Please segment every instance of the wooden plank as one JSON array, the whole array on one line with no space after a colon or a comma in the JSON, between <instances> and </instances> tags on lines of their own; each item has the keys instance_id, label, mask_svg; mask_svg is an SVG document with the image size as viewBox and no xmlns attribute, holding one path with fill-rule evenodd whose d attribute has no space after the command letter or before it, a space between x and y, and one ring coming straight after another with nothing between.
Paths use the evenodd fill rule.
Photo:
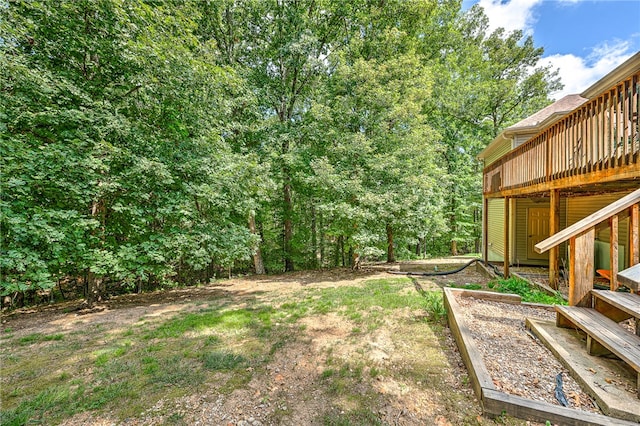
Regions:
<instances>
[{"instance_id":1,"label":"wooden plank","mask_svg":"<svg viewBox=\"0 0 640 426\"><path fill-rule=\"evenodd\" d=\"M618 270L619 272L618 259L618 254L619 216L615 215L609 219L610 231L610 259L609 257L611 271L610 278L610 290L614 291L618 288L617 275Z\"/></svg>"},{"instance_id":2,"label":"wooden plank","mask_svg":"<svg viewBox=\"0 0 640 426\"><path fill-rule=\"evenodd\" d=\"M472 290L460 289L455 289L455 294L459 297L472 297L478 299L498 302L512 304L521 304L521 296L515 294L501 293L489 291Z\"/></svg>"},{"instance_id":3,"label":"wooden plank","mask_svg":"<svg viewBox=\"0 0 640 426\"><path fill-rule=\"evenodd\" d=\"M616 322L620 322L629 318L640 319L640 296L630 293L617 292L602 290L593 290L592 294L594 298L594 309ZM636 328L636 334L640 335L640 329Z\"/></svg>"},{"instance_id":4,"label":"wooden plank","mask_svg":"<svg viewBox=\"0 0 640 426\"><path fill-rule=\"evenodd\" d=\"M632 161L637 161L637 156L640 149L640 126L639 117L640 113L639 109L640 105L638 92L639 84L638 76L637 74L632 77L631 91L632 89L631 98L631 104L632 108L631 115L632 142L633 152L633 157Z\"/></svg>"},{"instance_id":5,"label":"wooden plank","mask_svg":"<svg viewBox=\"0 0 640 426\"><path fill-rule=\"evenodd\" d=\"M592 426L617 425L624 426L637 425L637 423L624 420L611 418L603 415L550 404L545 402L526 399L518 396L508 394L492 389L488 389L483 392L483 405L485 413L494 416L499 416L506 413L511 416L522 419L543 423L548 421L552 424L557 424L571 426Z\"/></svg>"},{"instance_id":6,"label":"wooden plank","mask_svg":"<svg viewBox=\"0 0 640 426\"><path fill-rule=\"evenodd\" d=\"M569 297L568 301L570 306L583 306L590 305L590 292L593 288L594 272L594 257L595 235L595 229L593 227L586 232L576 237L571 238L570 243Z\"/></svg>"},{"instance_id":7,"label":"wooden plank","mask_svg":"<svg viewBox=\"0 0 640 426\"><path fill-rule=\"evenodd\" d=\"M626 363L639 374L640 372L640 337L633 334L621 327L615 322L593 309L581 307L570 307L557 305L556 308L557 313L562 316L569 319L574 325L582 330Z\"/></svg>"},{"instance_id":8,"label":"wooden plank","mask_svg":"<svg viewBox=\"0 0 640 426\"><path fill-rule=\"evenodd\" d=\"M559 231L560 221L560 195L559 190L552 190L550 193L550 206L549 235L554 235ZM558 289L559 267L559 247L555 246L549 250L549 284L551 288L556 290Z\"/></svg>"},{"instance_id":9,"label":"wooden plank","mask_svg":"<svg viewBox=\"0 0 640 426\"><path fill-rule=\"evenodd\" d=\"M504 184L499 191L494 191L486 192L485 195L492 198L503 198L507 196L514 197L522 197L531 194L543 192L547 192L552 189L563 189L577 187L582 187L592 184L602 184L612 182L632 181L635 180L633 184L637 187L637 180L640 175L640 161L636 161L634 164L614 169L607 169L586 174L563 178L559 177L549 182L527 185L516 188L512 188Z\"/></svg>"},{"instance_id":10,"label":"wooden plank","mask_svg":"<svg viewBox=\"0 0 640 426\"><path fill-rule=\"evenodd\" d=\"M617 360L613 361L607 358L599 358L588 355L584 349L584 341L572 330L567 330L556 327L554 322L527 318L525 326L549 349L580 385L583 390L594 398L604 414L622 419L640 422L640 406L634 395L629 394L626 387L635 385L635 377L629 374L628 367L623 363ZM601 387L606 377L611 377L611 375L618 376L621 380L614 386Z\"/></svg>"},{"instance_id":11,"label":"wooden plank","mask_svg":"<svg viewBox=\"0 0 640 426\"><path fill-rule=\"evenodd\" d=\"M614 120L615 108L615 92L613 88L609 92L609 99L610 101L608 107L608 138L607 142L609 150L609 162L608 160L609 167L613 167L615 164L615 142L614 138L615 132Z\"/></svg>"},{"instance_id":12,"label":"wooden plank","mask_svg":"<svg viewBox=\"0 0 640 426\"><path fill-rule=\"evenodd\" d=\"M627 120L630 118L629 109L630 104L629 93L629 89L628 91L630 80L625 80L622 86L623 95L622 100L622 121L620 125L622 132L622 141L623 147L622 160L625 165L629 164L630 157L629 153L630 147L628 142L631 142L628 138L631 134L629 126L630 122Z\"/></svg>"},{"instance_id":13,"label":"wooden plank","mask_svg":"<svg viewBox=\"0 0 640 426\"><path fill-rule=\"evenodd\" d=\"M504 255L503 253L504 260L504 271L503 269L504 278L509 278L510 248L509 244L510 236L510 198L506 197L504 201Z\"/></svg>"},{"instance_id":14,"label":"wooden plank","mask_svg":"<svg viewBox=\"0 0 640 426\"><path fill-rule=\"evenodd\" d=\"M640 202L640 189L638 189L577 222L552 236L536 244L534 248L538 253L542 253L559 244L579 235L589 229L612 216Z\"/></svg>"},{"instance_id":15,"label":"wooden plank","mask_svg":"<svg viewBox=\"0 0 640 426\"><path fill-rule=\"evenodd\" d=\"M640 318L640 295L621 292L615 292L604 290L593 290L592 293L596 299L609 305L614 306L623 311L636 318Z\"/></svg>"},{"instance_id":16,"label":"wooden plank","mask_svg":"<svg viewBox=\"0 0 640 426\"><path fill-rule=\"evenodd\" d=\"M640 263L640 204L635 204L630 207L630 216L629 227L630 233L629 240L629 252L630 258L629 267Z\"/></svg>"},{"instance_id":17,"label":"wooden plank","mask_svg":"<svg viewBox=\"0 0 640 426\"><path fill-rule=\"evenodd\" d=\"M589 355L594 356L609 357L615 355L603 345L589 335L587 335L586 344L586 350Z\"/></svg>"},{"instance_id":18,"label":"wooden plank","mask_svg":"<svg viewBox=\"0 0 640 426\"><path fill-rule=\"evenodd\" d=\"M469 329L462 318L461 309L456 300L456 290L449 288L443 288L444 302L448 313L447 318L450 329L460 351L461 356L469 373L471 379L471 383L478 399L482 400L483 392L488 389L496 389L492 379L483 361L482 355L475 345L473 338Z\"/></svg>"},{"instance_id":19,"label":"wooden plank","mask_svg":"<svg viewBox=\"0 0 640 426\"><path fill-rule=\"evenodd\" d=\"M619 283L637 292L638 292L640 285L640 264L638 264L618 273L618 277Z\"/></svg>"}]
</instances>

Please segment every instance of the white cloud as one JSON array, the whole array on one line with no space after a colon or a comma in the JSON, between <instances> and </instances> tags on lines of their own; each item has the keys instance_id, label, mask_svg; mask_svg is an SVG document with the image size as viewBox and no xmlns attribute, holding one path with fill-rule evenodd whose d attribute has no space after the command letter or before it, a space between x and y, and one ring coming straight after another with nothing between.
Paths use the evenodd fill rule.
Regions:
<instances>
[{"instance_id":1,"label":"white cloud","mask_svg":"<svg viewBox=\"0 0 640 426\"><path fill-rule=\"evenodd\" d=\"M506 2L499 0L479 0L478 4L483 8L489 20L489 34L501 26L508 32L516 30L523 30L526 36L533 34L533 26L536 20L532 10L544 0L513 0Z\"/></svg>"},{"instance_id":2,"label":"white cloud","mask_svg":"<svg viewBox=\"0 0 640 426\"><path fill-rule=\"evenodd\" d=\"M559 75L564 86L563 90L552 94L552 98L559 99L568 94L577 94L581 93L587 89L594 83L622 63L632 55L629 42L623 41L612 44L605 43L594 47L589 55L583 58L572 54L557 54L542 58L540 62L541 66L551 65L553 69L559 68Z\"/></svg>"},{"instance_id":3,"label":"white cloud","mask_svg":"<svg viewBox=\"0 0 640 426\"><path fill-rule=\"evenodd\" d=\"M640 37L639 33L631 34L631 40L624 41L616 40L602 43L591 48L589 53L579 56L572 53L551 55L541 59L539 66L551 65L553 69L559 68L559 75L564 86L563 90L552 94L552 98L559 99L568 94L579 94L630 57L633 53L633 39ZM472 4L477 3L483 8L489 21L489 34L501 26L508 32L522 29L525 35L534 35L534 27L538 18L534 10L545 0L470 0ZM569 7L583 0L555 0ZM588 48L583 52L589 52Z\"/></svg>"}]
</instances>

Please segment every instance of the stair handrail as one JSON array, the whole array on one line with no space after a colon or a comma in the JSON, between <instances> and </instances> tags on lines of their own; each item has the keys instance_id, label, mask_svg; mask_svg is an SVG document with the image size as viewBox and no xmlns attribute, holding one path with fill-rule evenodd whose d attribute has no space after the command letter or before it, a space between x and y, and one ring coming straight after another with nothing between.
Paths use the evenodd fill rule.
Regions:
<instances>
[{"instance_id":1,"label":"stair handrail","mask_svg":"<svg viewBox=\"0 0 640 426\"><path fill-rule=\"evenodd\" d=\"M552 248L559 245L601 223L640 202L640 189L638 189L573 224L559 232L536 244L534 248L537 253L543 253Z\"/></svg>"}]
</instances>

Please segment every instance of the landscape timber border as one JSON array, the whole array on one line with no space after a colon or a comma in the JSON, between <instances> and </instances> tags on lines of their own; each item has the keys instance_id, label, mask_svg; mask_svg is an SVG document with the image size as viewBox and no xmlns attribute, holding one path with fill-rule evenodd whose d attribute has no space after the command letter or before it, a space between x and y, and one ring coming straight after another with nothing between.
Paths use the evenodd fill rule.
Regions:
<instances>
[{"instance_id":1,"label":"landscape timber border","mask_svg":"<svg viewBox=\"0 0 640 426\"><path fill-rule=\"evenodd\" d=\"M513 304L521 304L520 296L483 291L478 291L450 288L444 287L443 292L448 324L459 349L464 363L469 373L471 384L485 414L491 417L497 417L505 414L517 418L544 423L548 421L554 424L578 426L592 425L596 426L621 425L639 425L634 421L629 421L604 415L546 403L508 394L497 389L485 365L481 354L476 346L470 331L461 314L462 310L455 297L471 297Z\"/></svg>"}]
</instances>

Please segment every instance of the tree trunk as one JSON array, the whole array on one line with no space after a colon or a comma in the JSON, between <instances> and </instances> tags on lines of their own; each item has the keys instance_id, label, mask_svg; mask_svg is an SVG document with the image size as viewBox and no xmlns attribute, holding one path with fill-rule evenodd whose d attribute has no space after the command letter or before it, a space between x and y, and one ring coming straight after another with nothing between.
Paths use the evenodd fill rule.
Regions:
<instances>
[{"instance_id":1,"label":"tree trunk","mask_svg":"<svg viewBox=\"0 0 640 426\"><path fill-rule=\"evenodd\" d=\"M283 185L284 207L284 241L283 239L284 250L285 272L294 271L294 265L292 257L292 250L291 246L293 230L292 229L292 211L291 188L290 180L287 175L285 178L285 184Z\"/></svg>"},{"instance_id":2,"label":"tree trunk","mask_svg":"<svg viewBox=\"0 0 640 426\"><path fill-rule=\"evenodd\" d=\"M282 141L282 156L283 202L283 246L284 254L285 272L289 272L294 270L294 265L292 257L292 249L291 245L293 233L292 228L292 214L293 210L291 181L290 170L286 163L285 156L289 151L289 143L286 137ZM284 115L286 109L284 109L279 113L282 124L286 122Z\"/></svg>"},{"instance_id":3,"label":"tree trunk","mask_svg":"<svg viewBox=\"0 0 640 426\"><path fill-rule=\"evenodd\" d=\"M316 215L315 206L312 201L311 210L311 238L312 254L313 252L312 259L312 268L318 268L318 253L317 234L317 230Z\"/></svg>"},{"instance_id":4,"label":"tree trunk","mask_svg":"<svg viewBox=\"0 0 640 426\"><path fill-rule=\"evenodd\" d=\"M265 270L260 247L260 242L257 243L253 256L254 266L254 270L257 275L265 275ZM249 228L251 233L257 236L255 219L255 215L252 211L249 216Z\"/></svg>"},{"instance_id":5,"label":"tree trunk","mask_svg":"<svg viewBox=\"0 0 640 426\"><path fill-rule=\"evenodd\" d=\"M99 276L92 272L89 272L87 276L87 286L86 301L89 308L93 307L95 303L101 301L104 291L104 278L101 276Z\"/></svg>"},{"instance_id":6,"label":"tree trunk","mask_svg":"<svg viewBox=\"0 0 640 426\"><path fill-rule=\"evenodd\" d=\"M97 302L102 300L104 289L104 277L97 275L89 270L85 276L86 284L86 301L88 306L91 307ZM100 200L96 200L91 203L90 212L91 216L99 221L100 225L99 231L100 246L102 247L104 243L105 227L105 208L104 203Z\"/></svg>"},{"instance_id":7,"label":"tree trunk","mask_svg":"<svg viewBox=\"0 0 640 426\"><path fill-rule=\"evenodd\" d=\"M392 226L389 224L386 225L387 241L387 263L391 263L395 262L394 246L393 239L394 236Z\"/></svg>"},{"instance_id":8,"label":"tree trunk","mask_svg":"<svg viewBox=\"0 0 640 426\"><path fill-rule=\"evenodd\" d=\"M318 213L318 218L320 230L319 241L319 247L318 251L316 255L318 258L320 268L324 267L325 255L325 237L323 224L322 217L321 213Z\"/></svg>"}]
</instances>

